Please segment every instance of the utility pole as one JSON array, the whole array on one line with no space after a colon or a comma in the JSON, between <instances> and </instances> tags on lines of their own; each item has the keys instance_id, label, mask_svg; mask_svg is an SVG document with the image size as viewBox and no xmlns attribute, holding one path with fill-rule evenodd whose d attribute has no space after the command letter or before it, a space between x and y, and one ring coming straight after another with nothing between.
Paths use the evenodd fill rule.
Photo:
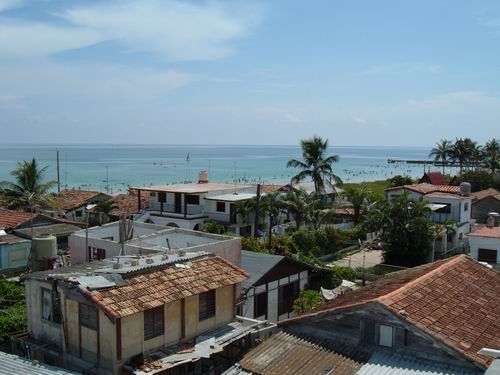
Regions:
<instances>
[{"instance_id":1,"label":"utility pole","mask_svg":"<svg viewBox=\"0 0 500 375\"><path fill-rule=\"evenodd\" d=\"M256 199L255 210L254 229L254 236L256 239L257 235L259 220L259 213L260 203L261 185L259 184L257 184Z\"/></svg>"},{"instance_id":2,"label":"utility pole","mask_svg":"<svg viewBox=\"0 0 500 375\"><path fill-rule=\"evenodd\" d=\"M60 171L59 154L59 150L57 150L57 180L57 184L58 194L60 191Z\"/></svg>"}]
</instances>

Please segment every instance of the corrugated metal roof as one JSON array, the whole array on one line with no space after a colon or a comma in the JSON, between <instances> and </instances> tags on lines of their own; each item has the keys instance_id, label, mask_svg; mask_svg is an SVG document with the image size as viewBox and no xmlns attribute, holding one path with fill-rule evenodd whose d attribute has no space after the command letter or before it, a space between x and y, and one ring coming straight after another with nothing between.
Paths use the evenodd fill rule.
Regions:
<instances>
[{"instance_id":1,"label":"corrugated metal roof","mask_svg":"<svg viewBox=\"0 0 500 375\"><path fill-rule=\"evenodd\" d=\"M245 270L250 276L249 278L242 283L243 288L249 288L284 258L283 256L273 255L263 253L259 253L245 250L241 250L241 268Z\"/></svg>"},{"instance_id":2,"label":"corrugated metal roof","mask_svg":"<svg viewBox=\"0 0 500 375\"><path fill-rule=\"evenodd\" d=\"M355 375L357 371L362 367L363 362L341 355L326 348L285 332L281 332L272 336L257 347L246 354L240 363L242 369L249 371L256 374L267 375L291 374L310 375L330 374L341 375Z\"/></svg>"},{"instance_id":3,"label":"corrugated metal roof","mask_svg":"<svg viewBox=\"0 0 500 375\"><path fill-rule=\"evenodd\" d=\"M484 373L479 370L467 369L459 367L451 366L442 363L394 354L375 352L366 364L362 366L356 375L477 375Z\"/></svg>"},{"instance_id":4,"label":"corrugated metal roof","mask_svg":"<svg viewBox=\"0 0 500 375\"><path fill-rule=\"evenodd\" d=\"M77 373L56 367L47 365L40 363L31 361L15 355L9 354L4 352L0 352L0 375L14 375L19 374L42 375L76 375Z\"/></svg>"}]
</instances>

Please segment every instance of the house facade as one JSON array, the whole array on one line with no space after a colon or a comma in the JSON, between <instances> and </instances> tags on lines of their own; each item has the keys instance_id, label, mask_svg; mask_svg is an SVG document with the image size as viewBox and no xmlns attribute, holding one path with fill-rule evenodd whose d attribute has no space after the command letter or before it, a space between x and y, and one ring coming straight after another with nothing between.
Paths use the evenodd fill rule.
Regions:
<instances>
[{"instance_id":1,"label":"house facade","mask_svg":"<svg viewBox=\"0 0 500 375\"><path fill-rule=\"evenodd\" d=\"M301 291L307 288L314 267L283 256L273 255L242 250L241 254L241 267L251 276L242 283L242 304L239 311L239 315L254 319L276 322L280 320L287 319L294 316L293 303Z\"/></svg>"},{"instance_id":2,"label":"house facade","mask_svg":"<svg viewBox=\"0 0 500 375\"><path fill-rule=\"evenodd\" d=\"M6 232L0 229L0 274L9 274L16 271L21 270L26 268L28 262L31 249L31 242L32 241L5 233Z\"/></svg>"},{"instance_id":3,"label":"house facade","mask_svg":"<svg viewBox=\"0 0 500 375\"><path fill-rule=\"evenodd\" d=\"M44 211L48 214L55 215L61 215L70 220L82 222L86 222L88 219L86 210L86 206L96 204L111 199L110 195L95 191L91 191L76 189L65 189L58 193L56 197L59 206L56 211L52 209Z\"/></svg>"},{"instance_id":4,"label":"house facade","mask_svg":"<svg viewBox=\"0 0 500 375\"><path fill-rule=\"evenodd\" d=\"M207 363L212 356L206 354L212 347L217 346L216 352L224 353L227 347L257 330L260 323L236 318L235 313L236 288L248 276L245 272L222 258L202 252L178 253L167 256L145 256L123 259L121 263L109 261L101 261L48 272L30 274L26 281L26 299L28 310L28 343L32 358L53 363L60 366L82 372L92 370L99 374L120 374L126 370L136 373L147 367L150 373L178 373L180 366L194 374L206 373L207 368L214 365L217 359ZM194 348L186 356L183 345ZM178 360L184 355L184 360Z\"/></svg>"},{"instance_id":5,"label":"house facade","mask_svg":"<svg viewBox=\"0 0 500 375\"><path fill-rule=\"evenodd\" d=\"M472 213L471 211L472 219L477 223L482 224L486 224L487 220L491 213L500 213L500 192L495 189L492 188L480 191L471 194L473 199L472 204Z\"/></svg>"},{"instance_id":6,"label":"house facade","mask_svg":"<svg viewBox=\"0 0 500 375\"><path fill-rule=\"evenodd\" d=\"M145 191L149 194L149 207L135 219L139 221L193 230L201 230L205 222L214 221L224 226L227 230L240 235L249 235L253 233L254 225L254 216L251 212L247 218L238 213L238 204L256 198L256 186L218 183L198 182L199 183L180 184L146 187L134 187L138 192L138 200Z\"/></svg>"}]
</instances>

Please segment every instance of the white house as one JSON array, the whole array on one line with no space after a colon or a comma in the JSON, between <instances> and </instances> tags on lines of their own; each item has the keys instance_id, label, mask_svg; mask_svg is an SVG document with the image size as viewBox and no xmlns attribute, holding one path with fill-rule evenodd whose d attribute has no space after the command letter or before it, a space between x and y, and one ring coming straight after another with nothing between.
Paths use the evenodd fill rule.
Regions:
<instances>
[{"instance_id":1,"label":"white house","mask_svg":"<svg viewBox=\"0 0 500 375\"><path fill-rule=\"evenodd\" d=\"M407 185L386 189L386 196L389 201L398 197L404 192L407 192L412 200L426 199L432 212L430 219L437 224L443 224L454 223L454 230L443 234L443 238L440 246L444 252L466 243L465 239L465 235L470 232L471 218L471 208L472 198L470 195L470 187L467 183L460 186L434 185L426 183L418 183L420 184Z\"/></svg>"},{"instance_id":2,"label":"white house","mask_svg":"<svg viewBox=\"0 0 500 375\"><path fill-rule=\"evenodd\" d=\"M239 238L230 237L195 231L136 222L127 221L127 235L121 235L120 222L114 222L98 227L89 228L87 232L83 230L73 233L69 238L70 255L72 264L78 264L92 261L112 258L120 255L125 256L155 254L166 254L175 250L204 251L221 256L234 264L239 265L241 258L241 242ZM124 237L128 238L123 242Z\"/></svg>"},{"instance_id":3,"label":"white house","mask_svg":"<svg viewBox=\"0 0 500 375\"><path fill-rule=\"evenodd\" d=\"M222 225L229 231L246 236L252 234L254 230L254 212L247 217L242 217L237 211L238 204L256 197L257 186L225 183L209 183L207 172L201 172L198 183L177 184L145 187L133 187L138 193L138 200L141 200L141 192L148 192L150 197L149 208L144 210L135 220L145 222L192 230L201 230L204 222L214 221Z\"/></svg>"},{"instance_id":4,"label":"white house","mask_svg":"<svg viewBox=\"0 0 500 375\"><path fill-rule=\"evenodd\" d=\"M495 268L500 271L500 226L481 226L481 227L468 234L470 247L470 253L471 257L479 261L489 263Z\"/></svg>"}]
</instances>

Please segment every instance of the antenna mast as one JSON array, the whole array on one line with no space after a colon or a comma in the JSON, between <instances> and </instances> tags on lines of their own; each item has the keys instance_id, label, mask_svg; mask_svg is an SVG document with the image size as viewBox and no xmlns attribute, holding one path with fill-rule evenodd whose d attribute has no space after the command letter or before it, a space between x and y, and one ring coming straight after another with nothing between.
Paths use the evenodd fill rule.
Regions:
<instances>
[{"instance_id":1,"label":"antenna mast","mask_svg":"<svg viewBox=\"0 0 500 375\"><path fill-rule=\"evenodd\" d=\"M60 191L60 171L59 154L59 150L56 151L57 159L57 188L58 194Z\"/></svg>"}]
</instances>

